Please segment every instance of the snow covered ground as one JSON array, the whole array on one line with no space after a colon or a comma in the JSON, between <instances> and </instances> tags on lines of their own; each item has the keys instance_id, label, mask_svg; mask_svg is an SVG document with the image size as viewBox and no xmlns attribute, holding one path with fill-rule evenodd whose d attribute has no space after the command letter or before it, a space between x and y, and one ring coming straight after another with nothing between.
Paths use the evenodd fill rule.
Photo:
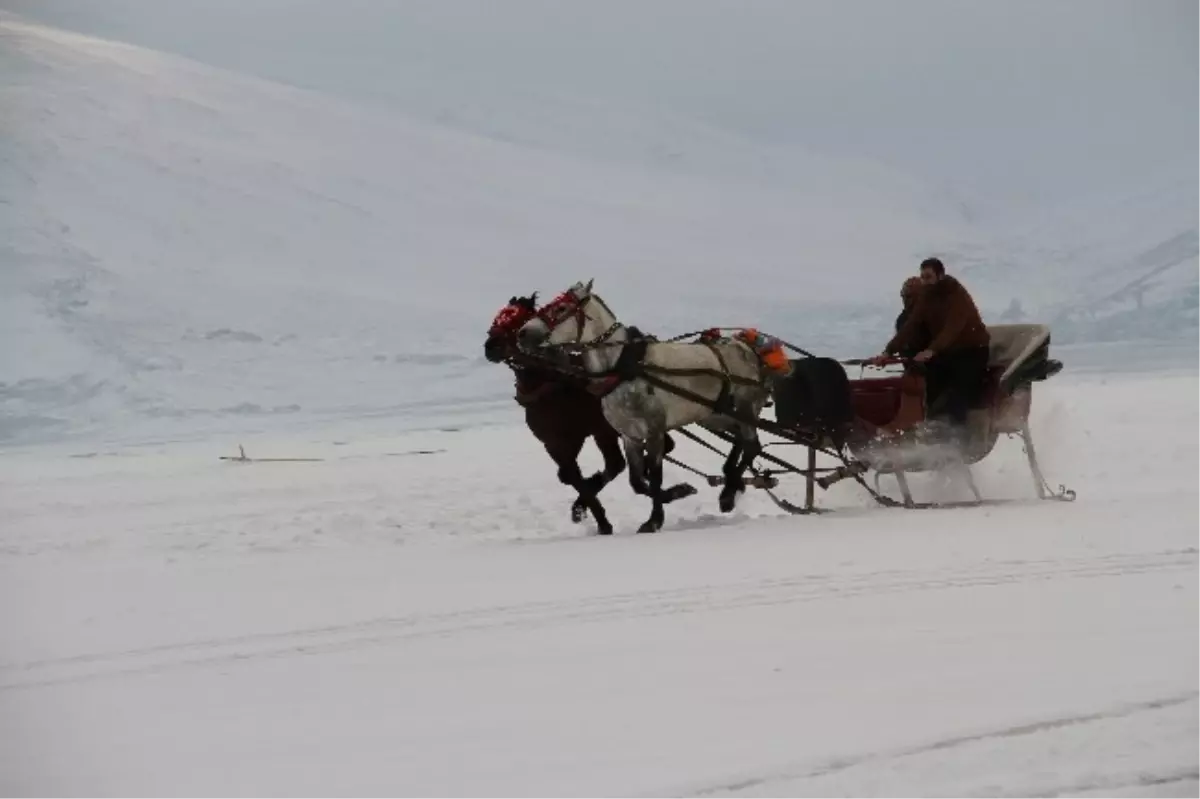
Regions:
<instances>
[{"instance_id":1,"label":"snow covered ground","mask_svg":"<svg viewBox=\"0 0 1200 799\"><path fill-rule=\"evenodd\" d=\"M650 537L631 533L648 509L619 481L603 494L619 534L603 539L567 520L570 495L554 480L553 467L521 425L389 435L383 427L243 441L250 456L322 458L313 462L242 464L217 460L237 450L234 439L94 451L45 446L0 460L5 523L0 548L0 792L11 793L181 794L808 795L1197 795L1197 378L1193 364L1176 372L1063 374L1036 393L1035 430L1048 476L1079 491L1075 504L1029 502L982 509L911 512L872 508L856 488L839 486L820 500L836 512L817 518L785 518L764 497L749 495L732 516L719 515L712 490L671 506L665 531ZM990 495L1029 499L1033 492L1017 442L1005 442L976 472ZM944 496L947 489L919 479L914 490Z\"/></svg>"}]
</instances>

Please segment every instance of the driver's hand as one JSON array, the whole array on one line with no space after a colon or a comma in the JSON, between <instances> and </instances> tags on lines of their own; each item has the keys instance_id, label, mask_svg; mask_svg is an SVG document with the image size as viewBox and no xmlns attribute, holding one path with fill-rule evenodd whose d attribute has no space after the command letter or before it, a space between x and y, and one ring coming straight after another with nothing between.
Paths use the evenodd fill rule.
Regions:
<instances>
[{"instance_id":1,"label":"driver's hand","mask_svg":"<svg viewBox=\"0 0 1200 799\"><path fill-rule=\"evenodd\" d=\"M883 367L890 359L890 356L886 353L882 353L871 358L866 361L867 365L879 368Z\"/></svg>"},{"instance_id":2,"label":"driver's hand","mask_svg":"<svg viewBox=\"0 0 1200 799\"><path fill-rule=\"evenodd\" d=\"M927 362L934 357L935 353L931 349L926 349L917 354L914 358L915 361L919 363L923 363Z\"/></svg>"}]
</instances>

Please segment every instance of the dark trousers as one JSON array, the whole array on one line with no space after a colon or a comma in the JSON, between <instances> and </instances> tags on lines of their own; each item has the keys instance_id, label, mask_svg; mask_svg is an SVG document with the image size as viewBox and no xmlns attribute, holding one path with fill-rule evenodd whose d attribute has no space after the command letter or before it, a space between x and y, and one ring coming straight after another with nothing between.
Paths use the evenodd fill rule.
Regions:
<instances>
[{"instance_id":1,"label":"dark trousers","mask_svg":"<svg viewBox=\"0 0 1200 799\"><path fill-rule=\"evenodd\" d=\"M968 411L979 403L986 379L989 356L989 347L976 347L937 355L926 364L927 418L944 420L959 425L965 425Z\"/></svg>"}]
</instances>

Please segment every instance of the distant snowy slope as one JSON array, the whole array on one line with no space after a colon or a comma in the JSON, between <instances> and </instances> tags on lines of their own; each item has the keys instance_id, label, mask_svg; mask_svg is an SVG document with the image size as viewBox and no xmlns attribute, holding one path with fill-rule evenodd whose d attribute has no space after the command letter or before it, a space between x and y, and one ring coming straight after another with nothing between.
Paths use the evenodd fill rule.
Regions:
<instances>
[{"instance_id":1,"label":"distant snowy slope","mask_svg":"<svg viewBox=\"0 0 1200 799\"><path fill-rule=\"evenodd\" d=\"M0 395L9 439L34 429L104 428L155 419L157 424L297 414L383 412L412 403L504 395L505 370L476 363L489 316L514 292L552 292L590 276L622 317L669 332L746 315L764 295L797 308L831 302L890 301L898 271L934 243L962 237L953 212L920 210L929 196L902 181L870 182L872 169L813 158L802 161L811 181L746 180L736 145L662 122L663 139L683 153L731 153L731 165L684 174L472 135L430 122L206 67L177 57L31 24L0 14L0 101L7 111L0 135L0 259L6 317ZM628 126L643 132L659 123L645 117Z\"/></svg>"},{"instance_id":2,"label":"distant snowy slope","mask_svg":"<svg viewBox=\"0 0 1200 799\"><path fill-rule=\"evenodd\" d=\"M904 218L916 217L958 225L971 215L961 202L912 176L869 160L809 152L803 148L753 141L658 107L617 105L597 99L569 97L490 83L487 76L471 75L472 88L460 85L450 75L403 71L390 80L385 93L374 101L421 119L478 136L565 155L599 165L633 167L642 172L704 178L728 184L772 188L821 199L823 205L868 214L889 209L901 212Z\"/></svg>"},{"instance_id":3,"label":"distant snowy slope","mask_svg":"<svg viewBox=\"0 0 1200 799\"><path fill-rule=\"evenodd\" d=\"M1143 185L1061 207L1038 211L1015 223L993 230L988 237L952 253L962 265L961 271L997 309L1014 298L1026 311L1050 322L1081 313L1102 317L1134 307L1138 292L1144 305L1194 294L1198 283L1197 262L1200 202L1196 177L1181 167L1177 173L1159 177L1149 176ZM1172 321L1178 335L1192 335L1196 324L1184 315Z\"/></svg>"},{"instance_id":4,"label":"distant snowy slope","mask_svg":"<svg viewBox=\"0 0 1200 799\"><path fill-rule=\"evenodd\" d=\"M1073 285L1062 281L1043 297L1038 313L1055 327L1058 341L1105 341L1163 339L1195 340L1200 327L1200 209L1196 179L1180 170L1181 177L1148 183L1146 187L1064 217L1061 222L1069 231L1072 223L1081 226L1083 217L1094 220L1090 235L1079 234L1078 241L1086 245L1075 251L1060 251L1057 256L1044 259L1048 272L1076 276Z\"/></svg>"}]
</instances>

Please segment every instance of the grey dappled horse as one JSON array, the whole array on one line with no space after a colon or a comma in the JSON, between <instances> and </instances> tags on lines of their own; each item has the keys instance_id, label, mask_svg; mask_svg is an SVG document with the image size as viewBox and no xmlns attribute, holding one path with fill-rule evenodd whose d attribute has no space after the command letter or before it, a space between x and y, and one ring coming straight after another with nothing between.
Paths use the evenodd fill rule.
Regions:
<instances>
[{"instance_id":1,"label":"grey dappled horse","mask_svg":"<svg viewBox=\"0 0 1200 799\"><path fill-rule=\"evenodd\" d=\"M665 433L693 423L731 436L735 443L723 469L725 480L719 499L720 510L730 512L745 487L742 476L762 449L755 426L745 420L758 418L771 393L762 363L750 345L727 337L706 343L672 343L655 341L620 323L589 282L575 284L521 327L517 338L522 349L562 363L569 354L576 351L587 374L598 381L609 381L602 402L604 416L622 438L634 491L652 498L652 514L638 532L656 532L664 522L664 504L696 490L687 484L662 490ZM725 415L731 411L741 418Z\"/></svg>"}]
</instances>

